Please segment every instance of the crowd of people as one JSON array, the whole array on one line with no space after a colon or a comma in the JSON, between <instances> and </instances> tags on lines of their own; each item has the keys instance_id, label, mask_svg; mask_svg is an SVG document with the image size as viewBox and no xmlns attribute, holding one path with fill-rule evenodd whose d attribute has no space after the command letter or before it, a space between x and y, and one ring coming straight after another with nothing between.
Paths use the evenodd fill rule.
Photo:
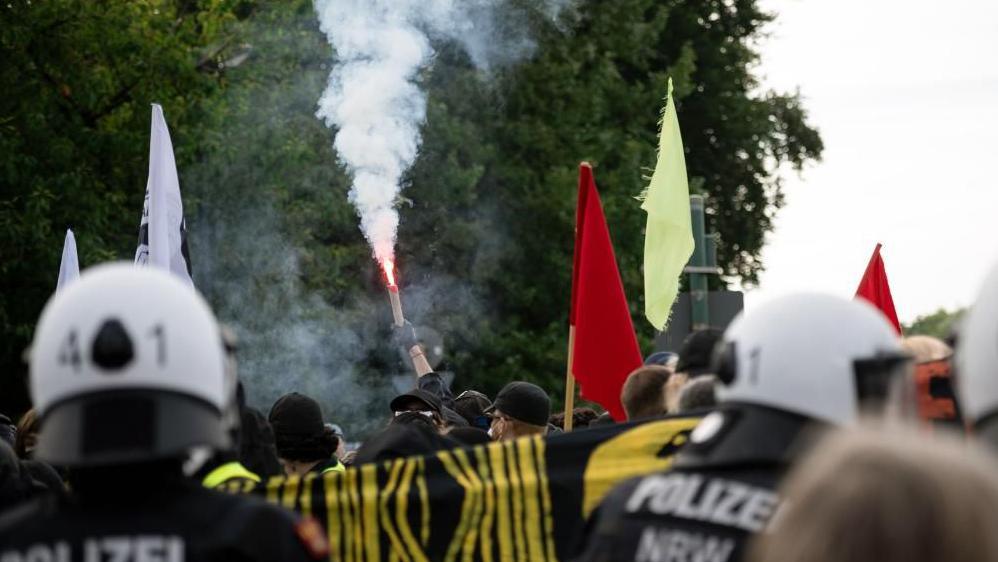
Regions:
<instances>
[{"instance_id":1,"label":"crowd of people","mask_svg":"<svg viewBox=\"0 0 998 562\"><path fill-rule=\"evenodd\" d=\"M923 336L901 338L879 312L862 302L815 294L787 295L746 312L724 331L709 329L692 333L678 353L654 352L624 382L620 397L627 421L584 407L571 412L573 430L678 415L703 417L668 469L622 482L601 501L574 542L578 561L785 561L796 560L959 561L998 560L998 542L990 531L998 521L998 414L998 269L986 281L980 297L949 342ZM349 451L342 429L326 418L316 398L291 391L277 400L266 414L248 405L238 375L236 337L219 325L202 297L163 271L126 265L104 265L89 270L69 289L54 296L40 317L30 355L30 393L34 407L14 422L0 417L0 561L139 560L309 560L328 558L325 532L313 521L244 494L270 477L344 472L349 466L532 436L554 437L565 430L565 414L553 412L549 391L527 381L510 381L493 398L471 388L455 394L441 376L430 369L411 325L397 328L396 340L412 359L415 386L386 404L384 429Z\"/></svg>"}]
</instances>

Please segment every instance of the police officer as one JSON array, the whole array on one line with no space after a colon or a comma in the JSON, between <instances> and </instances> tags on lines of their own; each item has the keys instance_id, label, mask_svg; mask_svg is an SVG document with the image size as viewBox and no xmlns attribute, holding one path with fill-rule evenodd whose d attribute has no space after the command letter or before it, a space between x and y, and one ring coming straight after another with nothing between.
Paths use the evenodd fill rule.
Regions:
<instances>
[{"instance_id":1,"label":"police officer","mask_svg":"<svg viewBox=\"0 0 998 562\"><path fill-rule=\"evenodd\" d=\"M717 389L721 404L696 427L687 445L680 451L672 470L628 481L614 489L591 516L578 561L638 560L644 562L691 560L722 562L741 560L748 537L764 528L780 507L775 485L800 451L807 428L854 423L864 408L880 409L889 397L905 397L903 378L910 365L892 328L880 314L865 304L824 295L804 294L777 299L736 318L715 350L714 371L723 384Z\"/></svg>"},{"instance_id":2,"label":"police officer","mask_svg":"<svg viewBox=\"0 0 998 562\"><path fill-rule=\"evenodd\" d=\"M998 449L998 265L988 275L976 301L969 311L959 330L956 358L957 363L956 382L961 409L965 419L973 428L975 437Z\"/></svg>"},{"instance_id":3,"label":"police officer","mask_svg":"<svg viewBox=\"0 0 998 562\"><path fill-rule=\"evenodd\" d=\"M92 268L70 287L54 296L41 315L31 350L29 391L42 423L35 457L70 469L71 499L34 501L5 513L0 520L0 560L7 562L33 560L90 561L312 560L328 555L323 532L313 520L303 520L256 499L219 493L183 476L182 464L191 447L227 448L228 435L222 419L235 397L235 381L226 376L220 330L206 303L195 291L163 271L120 264Z\"/></svg>"}]
</instances>

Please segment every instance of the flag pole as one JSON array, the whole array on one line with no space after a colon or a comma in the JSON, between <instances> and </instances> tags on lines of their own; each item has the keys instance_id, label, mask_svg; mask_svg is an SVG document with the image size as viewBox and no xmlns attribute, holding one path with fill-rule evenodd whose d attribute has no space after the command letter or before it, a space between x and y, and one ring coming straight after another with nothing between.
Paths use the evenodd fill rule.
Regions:
<instances>
[{"instance_id":1,"label":"flag pole","mask_svg":"<svg viewBox=\"0 0 998 562\"><path fill-rule=\"evenodd\" d=\"M575 326L571 324L569 328L567 366L566 371L565 404L563 427L564 431L568 432L572 431L573 425L573 418L575 391L575 380L572 371L572 364L575 340Z\"/></svg>"}]
</instances>

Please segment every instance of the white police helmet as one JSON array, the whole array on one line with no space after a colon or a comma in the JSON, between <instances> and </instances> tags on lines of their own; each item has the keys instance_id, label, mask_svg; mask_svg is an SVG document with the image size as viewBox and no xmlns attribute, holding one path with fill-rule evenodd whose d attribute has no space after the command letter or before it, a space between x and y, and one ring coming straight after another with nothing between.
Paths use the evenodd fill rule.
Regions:
<instances>
[{"instance_id":1,"label":"white police helmet","mask_svg":"<svg viewBox=\"0 0 998 562\"><path fill-rule=\"evenodd\" d=\"M127 264L110 264L88 269L76 282L54 296L45 307L38 324L30 354L30 395L42 424L36 454L39 459L65 466L106 465L182 456L193 446L227 447L228 441L221 417L234 398L235 382L226 372L226 359L219 328L207 304L196 292L166 272Z\"/></svg>"},{"instance_id":2,"label":"white police helmet","mask_svg":"<svg viewBox=\"0 0 998 562\"><path fill-rule=\"evenodd\" d=\"M724 384L718 387L718 397L722 402L760 405L835 424L845 424L857 420L863 405L870 403L882 404L890 399L910 368L910 360L903 352L897 334L880 313L866 303L823 294L797 294L776 299L740 315L729 327L715 352L715 372Z\"/></svg>"},{"instance_id":3,"label":"white police helmet","mask_svg":"<svg viewBox=\"0 0 998 562\"><path fill-rule=\"evenodd\" d=\"M956 357L957 364L956 379L960 407L966 419L974 424L978 424L998 412L998 265L987 276L975 302L960 325Z\"/></svg>"}]
</instances>

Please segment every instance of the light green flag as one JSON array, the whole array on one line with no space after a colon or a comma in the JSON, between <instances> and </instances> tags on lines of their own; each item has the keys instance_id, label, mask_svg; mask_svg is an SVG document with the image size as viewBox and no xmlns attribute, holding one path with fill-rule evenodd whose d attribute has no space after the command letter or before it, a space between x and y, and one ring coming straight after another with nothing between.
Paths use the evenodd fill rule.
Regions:
<instances>
[{"instance_id":1,"label":"light green flag","mask_svg":"<svg viewBox=\"0 0 998 562\"><path fill-rule=\"evenodd\" d=\"M643 201L641 206L648 214L645 238L644 259L645 310L646 317L657 330L664 330L679 289L680 276L694 249L689 200L689 190L681 135L673 98L673 85L670 77L665 108L662 115L658 160L649 185L642 197Z\"/></svg>"}]
</instances>

